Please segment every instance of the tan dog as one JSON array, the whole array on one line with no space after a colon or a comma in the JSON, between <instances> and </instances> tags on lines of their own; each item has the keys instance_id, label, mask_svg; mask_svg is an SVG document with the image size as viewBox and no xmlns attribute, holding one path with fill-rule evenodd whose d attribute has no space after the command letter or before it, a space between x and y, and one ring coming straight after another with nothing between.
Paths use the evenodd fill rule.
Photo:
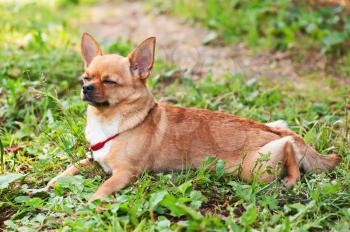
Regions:
<instances>
[{"instance_id":1,"label":"tan dog","mask_svg":"<svg viewBox=\"0 0 350 232\"><path fill-rule=\"evenodd\" d=\"M150 74L154 62L155 38L151 37L142 42L128 57L122 57L118 55L103 55L98 44L89 34L85 33L82 37L81 46L82 54L85 64L84 83L81 95L83 100L88 101L87 117L86 138L90 142L94 160L98 162L107 173L112 173L111 177L102 184L90 200L96 199L110 194L124 187L145 169L157 171L166 170L178 170L186 167L197 168L207 156L212 155L224 161L226 170L232 172L248 182L255 178L260 181L270 182L280 175L278 166L279 162L287 169L287 176L283 179L283 183L288 186L293 185L300 177L300 168L309 171L325 171L334 168L340 161L340 156L335 154L322 157L299 136L293 132L281 121L268 124L264 124L224 113L214 112L203 109L187 109L176 106L156 102L146 86L146 81ZM77 174L79 170L76 166L72 166L48 183L48 187L52 187L58 177ZM94 165L92 161L87 159L80 162L81 166Z\"/></svg>"}]
</instances>

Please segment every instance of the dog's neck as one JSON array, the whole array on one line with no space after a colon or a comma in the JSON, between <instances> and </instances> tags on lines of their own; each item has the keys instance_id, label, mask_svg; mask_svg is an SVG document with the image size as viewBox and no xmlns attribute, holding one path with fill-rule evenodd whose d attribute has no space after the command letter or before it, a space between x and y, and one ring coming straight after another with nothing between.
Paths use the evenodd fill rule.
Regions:
<instances>
[{"instance_id":1,"label":"dog's neck","mask_svg":"<svg viewBox=\"0 0 350 232\"><path fill-rule=\"evenodd\" d=\"M126 101L121 102L115 106L103 107L100 108L92 106L88 106L87 113L87 121L86 136L89 142L92 143L98 142L114 135L122 133L125 131L136 127L143 122L148 115L151 110L156 104L154 99L150 93L148 97L144 97L136 98L132 100Z\"/></svg>"}]
</instances>

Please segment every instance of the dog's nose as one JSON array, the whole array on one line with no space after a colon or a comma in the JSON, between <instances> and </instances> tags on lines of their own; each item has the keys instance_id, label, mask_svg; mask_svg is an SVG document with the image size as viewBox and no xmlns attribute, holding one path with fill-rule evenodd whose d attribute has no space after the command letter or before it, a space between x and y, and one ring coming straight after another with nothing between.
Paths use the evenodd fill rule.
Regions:
<instances>
[{"instance_id":1,"label":"dog's nose","mask_svg":"<svg viewBox=\"0 0 350 232\"><path fill-rule=\"evenodd\" d=\"M86 94L91 93L94 89L93 85L86 85L84 86L83 87L83 93Z\"/></svg>"}]
</instances>

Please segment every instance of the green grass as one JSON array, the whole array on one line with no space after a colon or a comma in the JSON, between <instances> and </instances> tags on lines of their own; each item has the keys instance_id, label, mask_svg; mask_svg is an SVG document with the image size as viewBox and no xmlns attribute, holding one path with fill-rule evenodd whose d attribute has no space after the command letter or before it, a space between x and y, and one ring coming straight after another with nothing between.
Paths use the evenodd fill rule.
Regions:
<instances>
[{"instance_id":1,"label":"green grass","mask_svg":"<svg viewBox=\"0 0 350 232\"><path fill-rule=\"evenodd\" d=\"M266 81L247 80L242 76L224 75L220 82L214 81L210 74L199 83L193 83L186 72L181 80L169 77L174 68L159 60L149 84L156 98L168 96L176 100L177 104L188 107L200 107L227 112L264 122L280 119L286 120L293 130L304 136L306 140L323 153L338 152L343 158L340 166L330 173L304 175L293 189L285 189L278 180L267 185L254 182L249 185L222 172L222 162L209 159L197 170L184 170L180 172L153 173L145 172L135 182L102 202L87 204L86 200L107 177L100 169L85 169L79 176L62 178L50 193L39 191L53 177L67 166L84 157L88 146L83 134L85 123L85 112L86 104L79 99L80 84L78 78L82 70L78 43L81 35L77 30L80 16L76 16L81 6L66 4L55 6L40 4L13 5L1 4L0 9L1 19L0 44L0 142L1 161L0 192L0 226L6 230L31 231L57 229L61 231L218 231L249 231L253 229L267 231L317 231L321 230L346 231L350 228L349 118L345 109L350 100L348 87L329 82L329 88L315 87L311 82L301 92L290 83L273 83ZM105 50L126 54L132 49L133 45L117 40L114 44L104 46ZM208 170L213 164L215 172ZM9 148L20 148L11 152ZM28 195L34 190L34 195Z\"/></svg>"},{"instance_id":2,"label":"green grass","mask_svg":"<svg viewBox=\"0 0 350 232\"><path fill-rule=\"evenodd\" d=\"M234 43L243 42L247 46L257 51L269 49L275 51L288 51L294 61L298 64L303 64L309 62L314 59L315 55L319 53L323 54L326 64L326 70L340 75L349 74L348 70L350 53L348 48L350 40L350 26L349 7L346 8L339 5L327 6L322 6L315 1L315 4L305 3L308 1L272 0L254 0L250 1L242 0L223 0L219 2L215 0L194 0L189 2L181 0L168 1L150 0L148 2L149 8L158 11L170 13L190 21L198 22L213 31L207 38L204 38L204 42L219 43L221 39L225 43ZM338 65L334 69L334 63Z\"/></svg>"}]
</instances>

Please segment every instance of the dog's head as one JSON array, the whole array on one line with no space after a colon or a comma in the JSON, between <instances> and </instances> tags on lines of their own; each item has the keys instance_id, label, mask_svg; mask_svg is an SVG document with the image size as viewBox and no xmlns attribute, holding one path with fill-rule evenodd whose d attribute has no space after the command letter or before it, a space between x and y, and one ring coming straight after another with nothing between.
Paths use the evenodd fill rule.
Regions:
<instances>
[{"instance_id":1,"label":"dog's head","mask_svg":"<svg viewBox=\"0 0 350 232\"><path fill-rule=\"evenodd\" d=\"M84 33L81 40L81 51L85 66L85 70L83 76L83 86L81 92L81 97L91 105L97 107L104 107L113 106L123 101L133 101L140 97L147 89L145 82L151 71L154 63L155 37L151 37L145 40L126 57L113 54L103 55L99 45L93 37L87 33Z\"/></svg>"}]
</instances>

